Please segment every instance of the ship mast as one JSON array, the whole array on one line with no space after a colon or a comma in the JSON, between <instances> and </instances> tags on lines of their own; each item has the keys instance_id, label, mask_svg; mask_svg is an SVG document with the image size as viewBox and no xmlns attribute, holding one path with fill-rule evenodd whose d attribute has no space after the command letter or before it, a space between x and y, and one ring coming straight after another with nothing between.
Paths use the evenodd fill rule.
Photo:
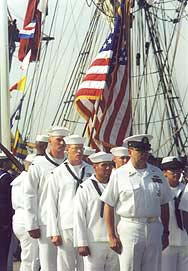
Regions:
<instances>
[{"instance_id":1,"label":"ship mast","mask_svg":"<svg viewBox=\"0 0 188 271\"><path fill-rule=\"evenodd\" d=\"M0 3L0 36L1 34L0 41L0 73L0 110L1 114L0 127L1 134L0 132L0 142L10 150L10 104L9 100L10 96L8 89L9 89L9 71L8 44L8 27L7 6L7 0L1 0Z\"/></svg>"},{"instance_id":2,"label":"ship mast","mask_svg":"<svg viewBox=\"0 0 188 271\"><path fill-rule=\"evenodd\" d=\"M137 44L132 46L134 50L132 55L133 59L134 71L132 80L134 80L134 92L133 100L134 104L133 117L133 127L134 133L142 132L155 134L154 154L158 156L177 155L181 156L186 154L188 145L188 140L187 135L188 131L187 120L187 115L185 114L180 94L177 87L177 83L175 80L174 64L176 55L178 38L177 34L180 30L180 22L185 10L186 2L178 2L177 5L179 5L175 12L175 19L168 17L165 13L164 2L156 3L155 7L151 6L144 0L138 0L137 13L133 13L134 18L133 22L134 28L132 32L137 34L137 38L133 41ZM169 25L172 27L168 30ZM136 49L136 54L133 53Z\"/></svg>"}]
</instances>

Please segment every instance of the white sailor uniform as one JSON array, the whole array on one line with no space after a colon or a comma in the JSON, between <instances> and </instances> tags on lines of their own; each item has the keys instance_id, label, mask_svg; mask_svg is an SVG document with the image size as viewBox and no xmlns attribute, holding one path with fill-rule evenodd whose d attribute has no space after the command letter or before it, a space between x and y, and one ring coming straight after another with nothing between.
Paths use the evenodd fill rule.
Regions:
<instances>
[{"instance_id":1,"label":"white sailor uniform","mask_svg":"<svg viewBox=\"0 0 188 271\"><path fill-rule=\"evenodd\" d=\"M123 248L121 255L119 256L120 262L120 270L139 271L159 271L161 266L161 239L163 231L163 227L159 219L161 211L161 205L166 204L172 197L169 186L162 173L159 169L149 164L148 163L146 169L140 170L135 169L130 160L127 164L114 171L112 176L106 188L101 197L102 201L115 208L117 213L121 217L117 227L118 232Z\"/></svg>"},{"instance_id":2,"label":"white sailor uniform","mask_svg":"<svg viewBox=\"0 0 188 271\"><path fill-rule=\"evenodd\" d=\"M186 184L184 191L182 195L181 200L179 205L179 209L184 211L188 212L188 184Z\"/></svg>"},{"instance_id":3,"label":"white sailor uniform","mask_svg":"<svg viewBox=\"0 0 188 271\"><path fill-rule=\"evenodd\" d=\"M83 258L84 260L84 270L91 271L119 271L119 264L118 255L113 251L109 248L107 235L107 231L103 216L101 211L103 210L102 202L100 200L100 195L105 189L106 185L99 182L93 174L92 176L85 181L78 189L75 200L74 221L74 243L75 247L88 246L90 250L91 255Z\"/></svg>"},{"instance_id":4,"label":"white sailor uniform","mask_svg":"<svg viewBox=\"0 0 188 271\"><path fill-rule=\"evenodd\" d=\"M45 154L47 155L38 157L30 167L28 173L28 178L26 182L24 182L24 198L25 218L25 222L26 230L28 231L40 228L41 233L41 237L38 239L39 243L39 250L41 267L41 271L56 271L57 267L57 249L46 236L46 226L47 220L46 216L47 208L46 202L47 194L47 188L48 184L47 179L47 175L56 167L63 162L63 159L55 159L48 153Z\"/></svg>"},{"instance_id":5,"label":"white sailor uniform","mask_svg":"<svg viewBox=\"0 0 188 271\"><path fill-rule=\"evenodd\" d=\"M74 167L67 161L55 169L54 169L48 179L49 181L47 203L48 207L47 214L47 237L57 236L61 235L62 239L62 245L58 247L58 264L57 271L73 271L77 267L79 271L81 271L83 267L83 263L82 259L78 254L77 249L74 248L73 243L73 219L74 201L79 182L83 181L92 175L93 171L92 167L88 164L82 161L82 165ZM76 180L77 177L80 180Z\"/></svg>"},{"instance_id":6,"label":"white sailor uniform","mask_svg":"<svg viewBox=\"0 0 188 271\"><path fill-rule=\"evenodd\" d=\"M13 217L13 230L17 238L19 239L21 247L21 260L20 271L38 271L40 265L39 260L38 241L30 237L28 233L25 229L25 225L24 220L25 222L24 209L24 200L23 196L24 192L24 186L23 188L24 183L28 177L28 172L24 171L19 175L19 176L15 178L11 184L12 186L12 204L13 208L15 211L15 213Z\"/></svg>"},{"instance_id":7,"label":"white sailor uniform","mask_svg":"<svg viewBox=\"0 0 188 271\"><path fill-rule=\"evenodd\" d=\"M183 230L178 227L175 211L174 199L173 200L169 202L170 212L170 218L169 229L170 233L169 238L169 246L163 251L162 258L162 271L187 271L188 269L188 237L187 233L184 228ZM174 198L177 197L176 198L180 197L180 201L179 208L181 209L181 197L180 193L184 190L185 186L185 185L181 183L176 187L171 187L171 188ZM180 215L182 218L181 214L181 210L180 211ZM188 210L188 205L187 208L187 212Z\"/></svg>"}]
</instances>

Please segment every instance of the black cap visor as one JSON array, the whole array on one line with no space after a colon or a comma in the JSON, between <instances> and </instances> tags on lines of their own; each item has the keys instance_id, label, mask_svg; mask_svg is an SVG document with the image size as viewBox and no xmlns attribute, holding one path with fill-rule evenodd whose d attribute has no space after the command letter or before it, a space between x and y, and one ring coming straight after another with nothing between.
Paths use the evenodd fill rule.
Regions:
<instances>
[{"instance_id":1,"label":"black cap visor","mask_svg":"<svg viewBox=\"0 0 188 271\"><path fill-rule=\"evenodd\" d=\"M139 151L150 151L151 149L151 144L142 142L134 141L129 141L128 144L128 148L134 148L138 150Z\"/></svg>"}]
</instances>

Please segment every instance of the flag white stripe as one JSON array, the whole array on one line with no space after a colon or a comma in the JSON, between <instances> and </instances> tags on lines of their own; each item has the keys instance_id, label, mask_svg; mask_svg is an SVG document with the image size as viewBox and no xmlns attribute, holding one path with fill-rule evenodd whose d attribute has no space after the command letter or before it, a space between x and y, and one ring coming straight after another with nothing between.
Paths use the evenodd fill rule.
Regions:
<instances>
[{"instance_id":1,"label":"flag white stripe","mask_svg":"<svg viewBox=\"0 0 188 271\"><path fill-rule=\"evenodd\" d=\"M80 86L79 89L87 88L88 89L104 89L104 88L106 85L106 81L83 81Z\"/></svg>"},{"instance_id":2,"label":"flag white stripe","mask_svg":"<svg viewBox=\"0 0 188 271\"><path fill-rule=\"evenodd\" d=\"M30 23L24 27L25 30L29 28L35 28L36 24L36 22L32 22Z\"/></svg>"},{"instance_id":3,"label":"flag white stripe","mask_svg":"<svg viewBox=\"0 0 188 271\"><path fill-rule=\"evenodd\" d=\"M31 48L23 60L21 66L20 65L21 70L26 71L29 65L31 53Z\"/></svg>"},{"instance_id":4,"label":"flag white stripe","mask_svg":"<svg viewBox=\"0 0 188 271\"><path fill-rule=\"evenodd\" d=\"M30 30L26 30L22 29L23 30L20 30L19 34L22 35L27 35L30 36L28 35L33 35L35 31L35 29Z\"/></svg>"},{"instance_id":5,"label":"flag white stripe","mask_svg":"<svg viewBox=\"0 0 188 271\"><path fill-rule=\"evenodd\" d=\"M40 0L38 4L37 9L41 12L45 14L46 13L47 5L47 0Z\"/></svg>"},{"instance_id":6,"label":"flag white stripe","mask_svg":"<svg viewBox=\"0 0 188 271\"><path fill-rule=\"evenodd\" d=\"M101 66L91 66L86 73L86 75L91 74L107 74L109 70L109 65L105 65Z\"/></svg>"},{"instance_id":7,"label":"flag white stripe","mask_svg":"<svg viewBox=\"0 0 188 271\"><path fill-rule=\"evenodd\" d=\"M112 50L109 50L105 51L99 52L93 62L98 59L111 58L112 58L113 54L113 51Z\"/></svg>"}]
</instances>

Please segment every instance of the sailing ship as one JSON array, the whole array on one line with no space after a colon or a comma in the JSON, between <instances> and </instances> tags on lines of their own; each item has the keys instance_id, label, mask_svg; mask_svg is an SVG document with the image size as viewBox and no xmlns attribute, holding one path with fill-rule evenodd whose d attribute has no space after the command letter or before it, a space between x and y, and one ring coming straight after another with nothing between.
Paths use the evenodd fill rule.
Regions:
<instances>
[{"instance_id":1,"label":"sailing ship","mask_svg":"<svg viewBox=\"0 0 188 271\"><path fill-rule=\"evenodd\" d=\"M129 48L129 87L131 103L131 126L130 133L149 133L154 135L154 143L153 154L158 157L173 155L185 156L187 152L188 138L186 91L187 84L185 75L187 55L182 46L182 41L185 46L185 25L187 18L187 1L150 1L141 0L130 2ZM74 133L79 133L84 135L88 125L75 109L75 94L92 60L96 55L108 34L113 28L113 24L121 1L103 0L93 1L57 1L52 5L49 0L48 15L42 14L42 37L52 37L56 39L50 42L48 38L41 41L40 54L40 61L30 63L27 82L24 93L12 93L12 113L14 113L21 102L21 110L16 124L20 131L24 140L34 140L37 133L43 132L52 125L65 125ZM15 74L17 55L13 61L10 75ZM61 20L57 17L61 12ZM14 56L18 53L16 49Z\"/></svg>"}]
</instances>

